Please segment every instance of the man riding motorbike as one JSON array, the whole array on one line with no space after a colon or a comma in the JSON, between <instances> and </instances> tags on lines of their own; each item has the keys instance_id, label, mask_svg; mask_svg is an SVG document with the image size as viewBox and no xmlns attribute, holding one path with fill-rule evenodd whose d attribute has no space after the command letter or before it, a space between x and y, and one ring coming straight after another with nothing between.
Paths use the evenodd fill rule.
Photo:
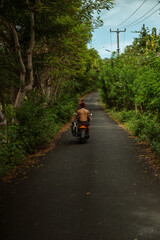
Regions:
<instances>
[{"instance_id":1,"label":"man riding motorbike","mask_svg":"<svg viewBox=\"0 0 160 240\"><path fill-rule=\"evenodd\" d=\"M80 105L81 109L78 110L76 114L77 123L77 127L76 132L77 133L76 136L78 133L78 125L82 124L80 123L85 123L87 125L88 137L89 138L90 122L91 118L90 116L89 109L88 111L85 107L85 103L83 102L82 101Z\"/></svg>"},{"instance_id":2,"label":"man riding motorbike","mask_svg":"<svg viewBox=\"0 0 160 240\"><path fill-rule=\"evenodd\" d=\"M89 134L90 124L91 119L89 111L85 108L85 103L83 102L82 101L80 105L81 109L79 109L76 114L75 119L72 123L71 129L73 137L74 136L75 136L79 137L80 135L79 128L85 128L82 126L86 126L87 134L87 139L89 138Z\"/></svg>"}]
</instances>

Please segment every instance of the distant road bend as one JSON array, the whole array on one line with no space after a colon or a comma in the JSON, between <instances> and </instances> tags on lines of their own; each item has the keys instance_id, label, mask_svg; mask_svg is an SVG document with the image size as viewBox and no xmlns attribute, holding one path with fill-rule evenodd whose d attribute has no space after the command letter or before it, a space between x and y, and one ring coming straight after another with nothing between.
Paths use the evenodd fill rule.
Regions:
<instances>
[{"instance_id":1,"label":"distant road bend","mask_svg":"<svg viewBox=\"0 0 160 240\"><path fill-rule=\"evenodd\" d=\"M127 132L111 119L107 115L100 106L98 102L98 93L96 92L86 97L85 101L87 107L93 115L91 126L91 136L87 143L81 145L71 134L70 129L62 134L61 138L57 141L56 148L46 155L43 168L35 169L28 174L28 178L18 182L18 184L12 183L2 187L1 202L2 211L0 237L1 240L136 240L160 240L160 183L154 180L151 173L146 173L142 165L139 161L135 146L135 141Z\"/></svg>"}]
</instances>

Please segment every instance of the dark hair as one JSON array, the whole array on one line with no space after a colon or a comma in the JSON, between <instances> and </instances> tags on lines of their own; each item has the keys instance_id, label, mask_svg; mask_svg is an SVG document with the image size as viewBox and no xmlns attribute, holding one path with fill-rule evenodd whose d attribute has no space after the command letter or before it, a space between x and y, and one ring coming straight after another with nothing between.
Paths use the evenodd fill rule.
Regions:
<instances>
[{"instance_id":1,"label":"dark hair","mask_svg":"<svg viewBox=\"0 0 160 240\"><path fill-rule=\"evenodd\" d=\"M80 105L83 109L85 107L85 103L83 102L82 101Z\"/></svg>"}]
</instances>

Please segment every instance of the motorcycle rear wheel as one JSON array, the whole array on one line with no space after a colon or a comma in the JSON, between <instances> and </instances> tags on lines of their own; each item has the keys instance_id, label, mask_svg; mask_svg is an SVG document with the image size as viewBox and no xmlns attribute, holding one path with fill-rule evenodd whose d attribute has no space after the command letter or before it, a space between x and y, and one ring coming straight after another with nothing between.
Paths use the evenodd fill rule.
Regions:
<instances>
[{"instance_id":1,"label":"motorcycle rear wheel","mask_svg":"<svg viewBox=\"0 0 160 240\"><path fill-rule=\"evenodd\" d=\"M86 138L86 131L81 131L80 134L80 142L83 143L85 142Z\"/></svg>"}]
</instances>

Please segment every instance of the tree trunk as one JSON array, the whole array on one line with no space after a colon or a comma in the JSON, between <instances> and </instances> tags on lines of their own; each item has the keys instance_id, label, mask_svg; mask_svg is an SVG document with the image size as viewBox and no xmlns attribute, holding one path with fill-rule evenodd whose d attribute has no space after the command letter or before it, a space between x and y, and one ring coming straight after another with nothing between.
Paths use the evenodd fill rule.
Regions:
<instances>
[{"instance_id":1,"label":"tree trunk","mask_svg":"<svg viewBox=\"0 0 160 240\"><path fill-rule=\"evenodd\" d=\"M46 91L47 99L50 100L51 94L51 88L50 77L48 77L47 82Z\"/></svg>"},{"instance_id":2,"label":"tree trunk","mask_svg":"<svg viewBox=\"0 0 160 240\"><path fill-rule=\"evenodd\" d=\"M31 18L30 22L31 26L31 32L30 30L31 35L30 46L28 50L27 51L28 69L29 73L29 83L26 87L25 85L26 71L23 61L20 48L18 49L17 50L18 53L21 66L20 78L21 86L17 95L16 100L14 106L15 107L20 107L22 104L25 96L27 92L31 91L33 87L34 78L33 73L33 62L32 60L33 56L33 51L35 43L35 38L34 21L34 12L31 11L30 14ZM16 38L16 42L20 43L19 42ZM16 34L14 34L17 35L18 38L17 32Z\"/></svg>"},{"instance_id":3,"label":"tree trunk","mask_svg":"<svg viewBox=\"0 0 160 240\"><path fill-rule=\"evenodd\" d=\"M13 107L14 105L17 93L16 89L13 85L11 88L11 103Z\"/></svg>"},{"instance_id":4,"label":"tree trunk","mask_svg":"<svg viewBox=\"0 0 160 240\"><path fill-rule=\"evenodd\" d=\"M14 99L13 106L15 107L19 107L22 105L25 95L26 97L27 92L31 91L33 88L34 77L33 68L33 52L35 44L35 32L34 23L35 25L34 15L38 10L41 6L41 0L36 0L34 6L30 6L30 4L29 0L26 0L26 4L27 4L30 15L30 40L29 47L26 53L27 55L27 71L29 71L29 75L28 73L29 79L26 80L26 66L25 67L23 56L21 47L17 30L13 23L9 22L3 18L0 19L0 20L4 26L8 29L10 34L13 36L15 49L19 59L20 69L19 76L20 74L20 86L18 92L16 96L12 98L12 102ZM2 0L0 4L1 9L3 6L4 0Z\"/></svg>"}]
</instances>

